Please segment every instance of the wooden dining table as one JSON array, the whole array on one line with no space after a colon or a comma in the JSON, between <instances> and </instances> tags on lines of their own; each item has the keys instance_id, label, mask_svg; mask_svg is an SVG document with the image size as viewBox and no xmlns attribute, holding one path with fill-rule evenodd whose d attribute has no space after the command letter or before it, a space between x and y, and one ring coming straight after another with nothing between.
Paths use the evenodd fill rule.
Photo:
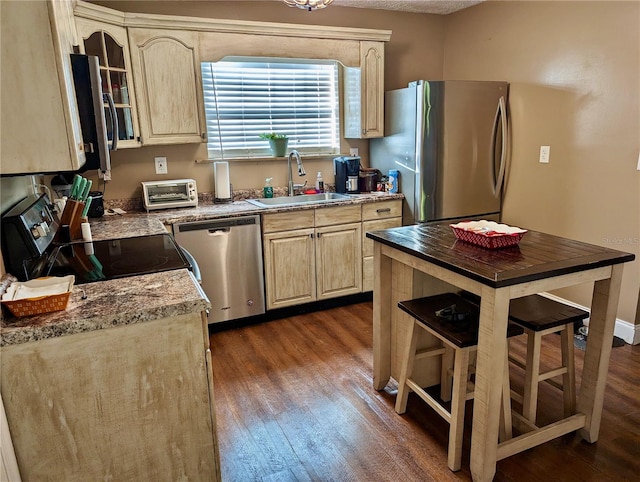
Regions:
<instances>
[{"instance_id":1,"label":"wooden dining table","mask_svg":"<svg viewBox=\"0 0 640 482\"><path fill-rule=\"evenodd\" d=\"M383 390L391 378L399 379L399 355L408 339L410 320L397 306L397 302L443 291L464 290L481 297L470 462L473 481L491 481L495 474L497 461L570 432L577 431L589 443L597 442L601 418L605 388L624 263L634 260L636 255L557 236L529 230L517 246L498 249L489 249L456 239L447 222L406 226L366 233L374 243L373 337L373 383L376 390ZM593 282L589 328L576 413L548 425L527 431L506 441L498 442L502 387L504 370L509 304L511 299L571 286ZM423 369L420 375L425 386L439 384L438 370ZM434 340L423 340L427 345Z\"/></svg>"}]
</instances>

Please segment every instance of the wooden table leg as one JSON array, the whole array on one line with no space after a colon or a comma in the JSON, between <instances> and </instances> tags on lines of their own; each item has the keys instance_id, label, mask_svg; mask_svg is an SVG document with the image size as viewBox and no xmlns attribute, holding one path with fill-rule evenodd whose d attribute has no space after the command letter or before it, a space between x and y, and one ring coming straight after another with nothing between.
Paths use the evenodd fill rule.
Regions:
<instances>
[{"instance_id":1,"label":"wooden table leg","mask_svg":"<svg viewBox=\"0 0 640 482\"><path fill-rule=\"evenodd\" d=\"M476 369L473 424L472 428L470 468L474 482L487 482L493 480L496 468L502 388L504 374L505 352L507 348L507 339L506 335L509 307L509 288L495 289L484 287L481 296L480 319Z\"/></svg>"},{"instance_id":2,"label":"wooden table leg","mask_svg":"<svg viewBox=\"0 0 640 482\"><path fill-rule=\"evenodd\" d=\"M373 385L376 390L383 390L390 378L391 372L391 298L392 259L381 254L381 245L374 241L374 277L373 300Z\"/></svg>"},{"instance_id":3,"label":"wooden table leg","mask_svg":"<svg viewBox=\"0 0 640 482\"><path fill-rule=\"evenodd\" d=\"M607 374L612 344L623 269L623 264L613 265L611 278L595 282L593 294L586 348L581 382L577 405L577 411L586 415L585 427L578 432L587 441L592 443L597 441L600 425Z\"/></svg>"}]
</instances>

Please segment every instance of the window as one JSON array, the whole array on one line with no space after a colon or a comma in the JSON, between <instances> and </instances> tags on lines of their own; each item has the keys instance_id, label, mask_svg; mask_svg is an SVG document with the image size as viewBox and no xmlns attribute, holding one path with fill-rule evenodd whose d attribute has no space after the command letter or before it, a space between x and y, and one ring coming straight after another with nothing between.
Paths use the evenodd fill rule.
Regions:
<instances>
[{"instance_id":1,"label":"window","mask_svg":"<svg viewBox=\"0 0 640 482\"><path fill-rule=\"evenodd\" d=\"M206 62L201 64L208 137L208 153L210 159L235 158L271 157L268 140L258 138L261 133L275 132L289 136L289 147L307 155L331 155L339 153L340 144L338 74L337 62L331 61L314 61L283 59L246 58L227 58L216 63Z\"/></svg>"}]
</instances>

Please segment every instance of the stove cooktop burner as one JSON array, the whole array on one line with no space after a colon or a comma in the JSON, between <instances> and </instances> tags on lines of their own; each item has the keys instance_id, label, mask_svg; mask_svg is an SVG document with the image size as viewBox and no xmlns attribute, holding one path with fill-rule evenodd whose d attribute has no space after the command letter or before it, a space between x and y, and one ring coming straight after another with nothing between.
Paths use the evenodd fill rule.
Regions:
<instances>
[{"instance_id":1,"label":"stove cooktop burner","mask_svg":"<svg viewBox=\"0 0 640 482\"><path fill-rule=\"evenodd\" d=\"M75 275L77 284L146 274L176 269L191 268L189 263L171 235L167 234L154 235L98 241L90 243L79 242L56 247L48 256L45 261L34 263L32 278L43 276L62 276L70 274Z\"/></svg>"}]
</instances>

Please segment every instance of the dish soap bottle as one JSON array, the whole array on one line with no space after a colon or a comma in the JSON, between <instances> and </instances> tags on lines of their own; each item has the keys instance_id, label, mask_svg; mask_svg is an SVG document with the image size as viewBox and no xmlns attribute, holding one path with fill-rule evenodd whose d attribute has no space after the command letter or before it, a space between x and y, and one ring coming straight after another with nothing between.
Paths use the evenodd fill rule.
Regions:
<instances>
[{"instance_id":1,"label":"dish soap bottle","mask_svg":"<svg viewBox=\"0 0 640 482\"><path fill-rule=\"evenodd\" d=\"M322 174L322 172L317 172L317 175L315 188L317 193L323 193L324 191L324 184Z\"/></svg>"},{"instance_id":2,"label":"dish soap bottle","mask_svg":"<svg viewBox=\"0 0 640 482\"><path fill-rule=\"evenodd\" d=\"M263 194L264 198L273 198L273 188L271 185L272 178L266 178L265 182L265 186L263 188Z\"/></svg>"}]
</instances>

